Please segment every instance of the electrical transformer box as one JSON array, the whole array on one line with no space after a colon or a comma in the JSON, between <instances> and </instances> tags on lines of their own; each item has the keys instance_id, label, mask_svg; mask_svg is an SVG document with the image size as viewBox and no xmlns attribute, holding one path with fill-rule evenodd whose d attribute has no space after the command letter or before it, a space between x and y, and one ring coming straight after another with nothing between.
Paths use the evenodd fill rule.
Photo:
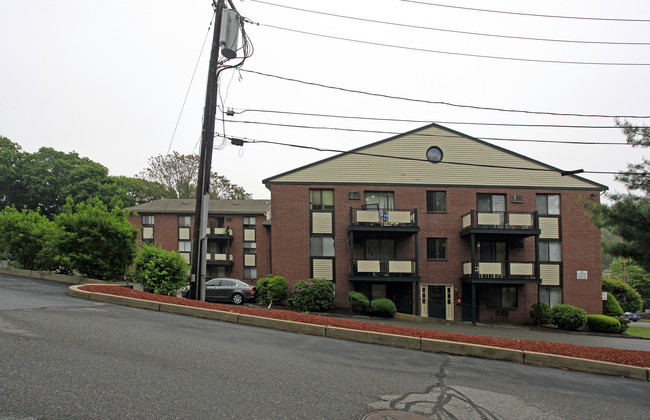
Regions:
<instances>
[{"instance_id":1,"label":"electrical transformer box","mask_svg":"<svg viewBox=\"0 0 650 420\"><path fill-rule=\"evenodd\" d=\"M219 41L221 48L221 54L225 57L229 59L235 58L237 54L237 50L239 30L239 14L233 10L224 9L222 13L221 26Z\"/></svg>"}]
</instances>

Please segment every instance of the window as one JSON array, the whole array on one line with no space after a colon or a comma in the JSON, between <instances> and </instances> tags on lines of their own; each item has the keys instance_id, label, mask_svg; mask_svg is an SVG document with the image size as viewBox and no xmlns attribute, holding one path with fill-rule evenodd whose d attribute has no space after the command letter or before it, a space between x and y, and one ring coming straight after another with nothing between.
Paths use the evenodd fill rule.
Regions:
<instances>
[{"instance_id":1,"label":"window","mask_svg":"<svg viewBox=\"0 0 650 420\"><path fill-rule=\"evenodd\" d=\"M154 215L143 215L141 219L142 223L142 242L154 244Z\"/></svg>"},{"instance_id":2,"label":"window","mask_svg":"<svg viewBox=\"0 0 650 420\"><path fill-rule=\"evenodd\" d=\"M427 212L445 213L447 209L446 202L446 191L427 191Z\"/></svg>"},{"instance_id":3,"label":"window","mask_svg":"<svg viewBox=\"0 0 650 420\"><path fill-rule=\"evenodd\" d=\"M332 257L335 255L334 250L334 237L327 237L315 236L311 238L311 256L316 257Z\"/></svg>"},{"instance_id":4,"label":"window","mask_svg":"<svg viewBox=\"0 0 650 420\"><path fill-rule=\"evenodd\" d=\"M505 195L499 194L477 194L477 208L479 212L506 212L506 200Z\"/></svg>"},{"instance_id":5,"label":"window","mask_svg":"<svg viewBox=\"0 0 650 420\"><path fill-rule=\"evenodd\" d=\"M208 227L211 228L223 228L224 226L224 217L209 217L208 222Z\"/></svg>"},{"instance_id":6,"label":"window","mask_svg":"<svg viewBox=\"0 0 650 420\"><path fill-rule=\"evenodd\" d=\"M536 197L536 209L539 215L560 215L560 194L538 194Z\"/></svg>"},{"instance_id":7,"label":"window","mask_svg":"<svg viewBox=\"0 0 650 420\"><path fill-rule=\"evenodd\" d=\"M364 196L365 202L365 208L377 209L384 210L394 210L394 192L366 192Z\"/></svg>"},{"instance_id":8,"label":"window","mask_svg":"<svg viewBox=\"0 0 650 420\"><path fill-rule=\"evenodd\" d=\"M154 224L154 216L152 215L143 215L142 218L142 226L153 226Z\"/></svg>"},{"instance_id":9,"label":"window","mask_svg":"<svg viewBox=\"0 0 650 420\"><path fill-rule=\"evenodd\" d=\"M562 251L560 242L548 241L539 242L539 254L538 258L540 262L558 262L562 261Z\"/></svg>"},{"instance_id":10,"label":"window","mask_svg":"<svg viewBox=\"0 0 650 420\"><path fill-rule=\"evenodd\" d=\"M444 260L447 258L447 238L427 238L427 259Z\"/></svg>"},{"instance_id":11,"label":"window","mask_svg":"<svg viewBox=\"0 0 650 420\"><path fill-rule=\"evenodd\" d=\"M546 287L542 286L540 289L540 294L539 298L541 302L545 302L552 307L557 304L562 304L562 288L558 287Z\"/></svg>"},{"instance_id":12,"label":"window","mask_svg":"<svg viewBox=\"0 0 650 420\"><path fill-rule=\"evenodd\" d=\"M496 287L493 286L485 288L485 294L487 306L490 308L513 309L517 309L517 287Z\"/></svg>"},{"instance_id":13,"label":"window","mask_svg":"<svg viewBox=\"0 0 650 420\"><path fill-rule=\"evenodd\" d=\"M191 241L179 241L178 244L178 251L181 252L191 252Z\"/></svg>"},{"instance_id":14,"label":"window","mask_svg":"<svg viewBox=\"0 0 650 420\"><path fill-rule=\"evenodd\" d=\"M256 252L256 242L245 241L244 244L244 253L249 254L255 254Z\"/></svg>"},{"instance_id":15,"label":"window","mask_svg":"<svg viewBox=\"0 0 650 420\"><path fill-rule=\"evenodd\" d=\"M310 205L312 210L323 210L334 209L334 197L333 190L310 190Z\"/></svg>"},{"instance_id":16,"label":"window","mask_svg":"<svg viewBox=\"0 0 650 420\"><path fill-rule=\"evenodd\" d=\"M257 272L256 267L244 267L244 277L248 279L256 279L257 277Z\"/></svg>"},{"instance_id":17,"label":"window","mask_svg":"<svg viewBox=\"0 0 650 420\"><path fill-rule=\"evenodd\" d=\"M256 218L254 217L243 217L243 225L246 226L255 226L256 224Z\"/></svg>"},{"instance_id":18,"label":"window","mask_svg":"<svg viewBox=\"0 0 650 420\"><path fill-rule=\"evenodd\" d=\"M178 216L178 226L179 228L184 227L190 227L191 223L191 217L189 216Z\"/></svg>"}]
</instances>

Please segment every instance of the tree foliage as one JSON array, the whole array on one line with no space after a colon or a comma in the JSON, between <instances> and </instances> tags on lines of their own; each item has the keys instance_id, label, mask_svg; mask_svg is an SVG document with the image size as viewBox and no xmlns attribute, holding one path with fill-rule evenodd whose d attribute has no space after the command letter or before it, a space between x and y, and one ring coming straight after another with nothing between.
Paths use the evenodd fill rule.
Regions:
<instances>
[{"instance_id":1,"label":"tree foliage","mask_svg":"<svg viewBox=\"0 0 650 420\"><path fill-rule=\"evenodd\" d=\"M170 190L175 193L175 198L195 198L197 188L196 183L198 176L200 157L194 154L188 155L183 155L175 151L171 154L163 155L159 155L148 159L148 167L139 174L138 176L144 179L161 183ZM210 198L215 199L251 199L251 194L245 192L243 187L234 184L227 178L215 172L211 172L210 179Z\"/></svg>"},{"instance_id":2,"label":"tree foliage","mask_svg":"<svg viewBox=\"0 0 650 420\"><path fill-rule=\"evenodd\" d=\"M120 210L121 202L114 202L110 210L99 198L93 198L84 202L76 204L70 198L64 207L63 212L56 216L54 221L60 228L57 237L58 251L66 260L73 269L83 276L103 280L115 280L123 277L134 259L137 247L136 243L137 231L128 220L128 211Z\"/></svg>"},{"instance_id":3,"label":"tree foliage","mask_svg":"<svg viewBox=\"0 0 650 420\"><path fill-rule=\"evenodd\" d=\"M30 211L26 209L19 211L13 207L7 207L0 214L0 259L8 259L15 267L31 270L41 270L48 271L56 268L56 252L54 248L54 240L56 236L57 225L46 217L35 211Z\"/></svg>"},{"instance_id":4,"label":"tree foliage","mask_svg":"<svg viewBox=\"0 0 650 420\"><path fill-rule=\"evenodd\" d=\"M164 198L173 198L176 196L174 191L159 182L145 180L140 178L121 176L110 177L116 185L124 190L126 199L124 205L128 207Z\"/></svg>"},{"instance_id":5,"label":"tree foliage","mask_svg":"<svg viewBox=\"0 0 650 420\"><path fill-rule=\"evenodd\" d=\"M628 189L628 194L614 193L608 195L612 201L612 205L596 204L587 204L592 220L602 228L607 228L622 238L622 242L615 242L603 245L604 251L612 255L627 257L631 258L646 270L650 271L650 161L643 159L642 163L628 164L627 170L618 174L616 179L624 183ZM628 143L635 147L650 147L650 128L635 126L627 122L616 122L622 128Z\"/></svg>"},{"instance_id":6,"label":"tree foliage","mask_svg":"<svg viewBox=\"0 0 650 420\"><path fill-rule=\"evenodd\" d=\"M624 312L637 312L643 307L643 301L641 295L630 285L622 281L603 278L602 283L602 290L612 294L616 299Z\"/></svg>"}]
</instances>

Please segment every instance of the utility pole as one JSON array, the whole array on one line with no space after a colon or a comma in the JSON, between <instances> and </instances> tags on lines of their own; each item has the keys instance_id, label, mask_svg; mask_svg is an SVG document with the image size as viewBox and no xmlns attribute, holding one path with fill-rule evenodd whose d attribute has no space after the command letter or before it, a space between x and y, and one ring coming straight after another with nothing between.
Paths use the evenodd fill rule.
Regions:
<instances>
[{"instance_id":1,"label":"utility pole","mask_svg":"<svg viewBox=\"0 0 650 420\"><path fill-rule=\"evenodd\" d=\"M196 201L192 246L193 254L189 297L196 300L204 300L206 265L207 239L206 232L207 224L210 178L215 126L215 120L217 104L218 74L219 51L220 47L219 42L221 27L222 13L224 6L224 0L213 1L213 7L215 11L215 24L209 66L203 121L198 180L197 184Z\"/></svg>"}]
</instances>

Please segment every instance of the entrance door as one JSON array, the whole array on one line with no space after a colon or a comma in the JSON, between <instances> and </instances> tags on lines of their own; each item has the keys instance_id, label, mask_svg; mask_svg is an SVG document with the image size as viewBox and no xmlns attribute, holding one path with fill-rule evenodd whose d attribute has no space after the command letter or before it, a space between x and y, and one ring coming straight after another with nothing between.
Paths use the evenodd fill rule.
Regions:
<instances>
[{"instance_id":1,"label":"entrance door","mask_svg":"<svg viewBox=\"0 0 650 420\"><path fill-rule=\"evenodd\" d=\"M428 317L433 318L446 319L446 286L436 286L428 285L428 297L427 301L428 313Z\"/></svg>"}]
</instances>

